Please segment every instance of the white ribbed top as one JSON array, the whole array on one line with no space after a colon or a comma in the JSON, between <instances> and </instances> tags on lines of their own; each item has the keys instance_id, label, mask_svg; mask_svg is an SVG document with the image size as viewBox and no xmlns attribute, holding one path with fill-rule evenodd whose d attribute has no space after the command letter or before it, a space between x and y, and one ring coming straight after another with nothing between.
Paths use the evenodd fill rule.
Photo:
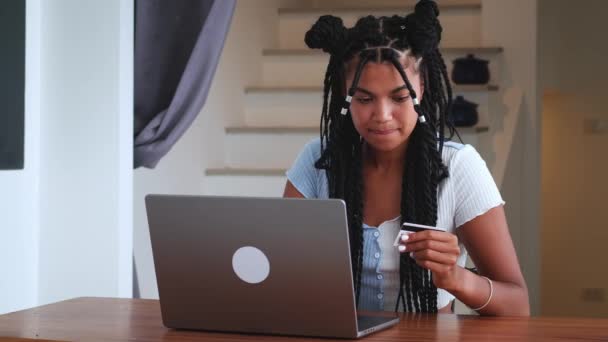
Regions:
<instances>
[{"instance_id":1,"label":"white ribbed top","mask_svg":"<svg viewBox=\"0 0 608 342\"><path fill-rule=\"evenodd\" d=\"M483 159L471 145L464 145L452 142L445 142L442 154L443 163L448 167L449 177L441 183L438 189L438 217L437 226L453 234L458 227L493 208L505 203ZM399 253L393 242L400 228L399 217L384 222L376 228L364 224L364 259L364 267L360 305L367 309L383 309L389 311L394 311L398 291L399 279ZM320 140L317 138L307 144L303 149L287 174L289 181L307 198L328 198L327 178L324 170L318 170L313 165L320 156ZM438 289L437 308L442 308L455 298L445 290ZM465 267L467 254L464 245L460 244L461 254L458 259L458 265Z\"/></svg>"}]
</instances>

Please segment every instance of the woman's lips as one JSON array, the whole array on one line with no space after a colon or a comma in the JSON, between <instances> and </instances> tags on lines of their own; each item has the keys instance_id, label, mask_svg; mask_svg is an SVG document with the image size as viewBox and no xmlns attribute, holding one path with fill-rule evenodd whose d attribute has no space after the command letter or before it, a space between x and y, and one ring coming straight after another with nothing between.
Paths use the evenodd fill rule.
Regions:
<instances>
[{"instance_id":1,"label":"woman's lips","mask_svg":"<svg viewBox=\"0 0 608 342\"><path fill-rule=\"evenodd\" d=\"M371 130L369 131L373 134L380 135L387 135L397 131L397 129L391 129L387 130Z\"/></svg>"}]
</instances>

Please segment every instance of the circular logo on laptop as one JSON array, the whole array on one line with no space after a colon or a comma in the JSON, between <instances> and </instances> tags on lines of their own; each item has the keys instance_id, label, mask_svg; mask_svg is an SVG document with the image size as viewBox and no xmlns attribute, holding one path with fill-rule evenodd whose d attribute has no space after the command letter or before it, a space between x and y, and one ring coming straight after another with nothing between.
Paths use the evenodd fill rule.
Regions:
<instances>
[{"instance_id":1,"label":"circular logo on laptop","mask_svg":"<svg viewBox=\"0 0 608 342\"><path fill-rule=\"evenodd\" d=\"M245 282L252 284L260 283L268 277L270 269L269 261L265 254L260 249L250 246L246 246L238 249L234 254L232 258L232 264L234 272L239 278Z\"/></svg>"}]
</instances>

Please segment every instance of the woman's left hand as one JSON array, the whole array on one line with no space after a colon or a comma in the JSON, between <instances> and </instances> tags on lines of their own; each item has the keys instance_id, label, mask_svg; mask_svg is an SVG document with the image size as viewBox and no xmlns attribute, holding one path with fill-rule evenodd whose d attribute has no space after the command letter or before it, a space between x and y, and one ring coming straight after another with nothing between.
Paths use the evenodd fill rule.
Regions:
<instances>
[{"instance_id":1,"label":"woman's left hand","mask_svg":"<svg viewBox=\"0 0 608 342\"><path fill-rule=\"evenodd\" d=\"M399 248L401 253L409 253L418 265L431 271L433 276L433 282L436 287L448 290L458 288L458 278L461 267L457 265L457 260L460 253L460 249L457 236L448 232L428 230L417 232L402 236L401 246L406 246L404 251L402 247Z\"/></svg>"}]
</instances>

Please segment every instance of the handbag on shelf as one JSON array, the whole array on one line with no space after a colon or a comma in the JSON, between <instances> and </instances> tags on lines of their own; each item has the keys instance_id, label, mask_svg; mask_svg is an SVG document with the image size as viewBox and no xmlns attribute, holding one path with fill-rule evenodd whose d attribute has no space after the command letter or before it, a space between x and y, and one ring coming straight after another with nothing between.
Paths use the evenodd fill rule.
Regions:
<instances>
[{"instance_id":1,"label":"handbag on shelf","mask_svg":"<svg viewBox=\"0 0 608 342\"><path fill-rule=\"evenodd\" d=\"M479 119L477 108L478 108L478 104L467 100L462 96L457 96L455 100L453 101L449 120L456 127L470 127L474 126L478 123Z\"/></svg>"},{"instance_id":2,"label":"handbag on shelf","mask_svg":"<svg viewBox=\"0 0 608 342\"><path fill-rule=\"evenodd\" d=\"M490 81L489 61L477 58L473 54L469 54L465 57L453 60L452 81L456 84L486 84Z\"/></svg>"}]
</instances>

